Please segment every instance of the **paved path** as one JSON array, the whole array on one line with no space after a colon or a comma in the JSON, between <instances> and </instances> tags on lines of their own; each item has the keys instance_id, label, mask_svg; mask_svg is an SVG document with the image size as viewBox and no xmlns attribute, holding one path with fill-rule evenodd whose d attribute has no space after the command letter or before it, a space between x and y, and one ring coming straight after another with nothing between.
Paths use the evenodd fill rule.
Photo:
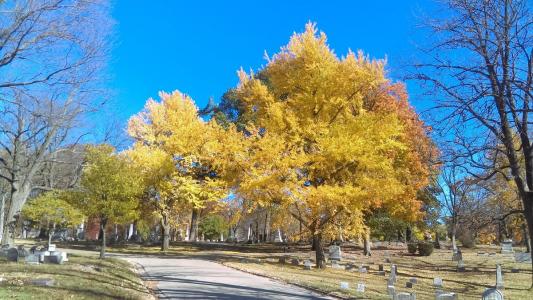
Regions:
<instances>
[{"instance_id":1,"label":"paved path","mask_svg":"<svg viewBox=\"0 0 533 300\"><path fill-rule=\"evenodd\" d=\"M144 267L144 280L157 281L158 299L221 299L225 300L262 299L331 299L301 288L274 281L263 277L253 275L226 267L217 263L205 260L156 257L129 255L120 257Z\"/></svg>"}]
</instances>

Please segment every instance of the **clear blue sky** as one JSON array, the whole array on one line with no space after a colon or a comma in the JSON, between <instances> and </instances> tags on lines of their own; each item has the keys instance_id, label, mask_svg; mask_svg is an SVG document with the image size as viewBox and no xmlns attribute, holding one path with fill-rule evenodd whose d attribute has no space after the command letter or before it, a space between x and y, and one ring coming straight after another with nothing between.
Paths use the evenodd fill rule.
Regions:
<instances>
[{"instance_id":1,"label":"clear blue sky","mask_svg":"<svg viewBox=\"0 0 533 300\"><path fill-rule=\"evenodd\" d=\"M422 37L417 33L416 26L421 12L427 12L432 4L430 0L398 1L245 1L181 1L161 0L148 2L116 0L113 15L117 22L116 33L117 44L112 54L111 69L113 80L109 83L116 95L120 119L125 120L131 115L141 110L148 97L156 98L158 91L171 91L177 89L190 95L201 108L212 95L217 101L225 90L237 84L236 72L241 66L246 70L259 68L265 62L263 54L265 50L271 55L288 42L292 33L302 31L306 22L310 20L317 23L319 29L327 34L330 45L339 56L345 54L349 48L353 50L360 49L374 58L388 57L390 71L393 78L397 78L401 71L399 65L414 54L414 44ZM419 99L412 99L413 104L419 109L426 105ZM409 86L410 93L416 88Z\"/></svg>"}]
</instances>

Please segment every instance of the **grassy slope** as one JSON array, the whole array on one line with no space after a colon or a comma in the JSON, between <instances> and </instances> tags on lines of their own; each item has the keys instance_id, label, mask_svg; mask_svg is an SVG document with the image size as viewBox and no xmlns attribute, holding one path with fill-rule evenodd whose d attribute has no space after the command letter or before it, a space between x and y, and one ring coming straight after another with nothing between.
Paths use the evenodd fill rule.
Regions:
<instances>
[{"instance_id":1,"label":"grassy slope","mask_svg":"<svg viewBox=\"0 0 533 300\"><path fill-rule=\"evenodd\" d=\"M434 299L433 277L443 277L445 291L459 293L459 299L480 299L484 289L495 286L495 267L497 263L502 264L505 287L505 299L533 300L533 293L528 290L531 283L531 264L515 263L513 257L497 254L493 257L485 256L478 256L477 252L481 251L498 253L497 247L471 249L463 249L463 258L466 265L466 272L456 272L457 263L451 261L451 250L437 250L429 257L410 256L403 250L374 250L372 258L362 256L360 250L350 249L344 252L345 261L341 264L351 263L357 265L353 271L334 269L305 271L302 264L293 267L290 263L284 264L277 263L277 257L287 255L300 258L301 260L309 258L311 253L308 249L289 249L290 253L285 253L280 249L250 245L234 248L230 246L225 249L211 249L207 246L189 246L182 243L171 248L167 255L208 259L217 261L231 267L311 288L343 297L354 297L368 299L389 299L386 295L386 283L391 264L384 263L386 252L390 253L390 260L398 266L398 281L395 288L400 292L416 292L418 299ZM144 247L133 249L117 249L114 251L160 255L158 247ZM365 283L366 291L363 295L355 292L356 283ZM418 283L411 289L406 288L405 283L412 277L417 277ZM360 264L368 265L370 269L369 274L360 274L357 270ZM342 280L350 283L350 292L340 290L339 284ZM387 276L379 276L377 272L379 263L384 264ZM518 268L520 273L511 273L512 268Z\"/></svg>"},{"instance_id":2,"label":"grassy slope","mask_svg":"<svg viewBox=\"0 0 533 300\"><path fill-rule=\"evenodd\" d=\"M0 299L150 299L151 296L136 273L131 269L131 265L121 260L111 258L100 260L94 257L71 255L68 262L62 265L43 264L39 265L27 265L23 263L15 263L0 261L0 275L4 280L0 285ZM53 278L55 282L54 286L50 287L35 286L30 284L31 280L36 278Z\"/></svg>"}]
</instances>

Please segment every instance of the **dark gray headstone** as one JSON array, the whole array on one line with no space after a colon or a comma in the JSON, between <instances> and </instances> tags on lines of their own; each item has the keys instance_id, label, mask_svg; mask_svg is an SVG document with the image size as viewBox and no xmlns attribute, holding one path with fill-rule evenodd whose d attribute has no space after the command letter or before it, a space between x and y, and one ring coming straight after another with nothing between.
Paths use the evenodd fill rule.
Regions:
<instances>
[{"instance_id":1,"label":"dark gray headstone","mask_svg":"<svg viewBox=\"0 0 533 300\"><path fill-rule=\"evenodd\" d=\"M411 282L406 282L406 288L412 288L413 287L413 283Z\"/></svg>"},{"instance_id":2,"label":"dark gray headstone","mask_svg":"<svg viewBox=\"0 0 533 300\"><path fill-rule=\"evenodd\" d=\"M61 256L51 255L46 255L48 256L44 256L44 260L43 261L44 263L57 264L62 264L63 262L63 260Z\"/></svg>"},{"instance_id":3,"label":"dark gray headstone","mask_svg":"<svg viewBox=\"0 0 533 300\"><path fill-rule=\"evenodd\" d=\"M299 265L300 261L298 260L300 259L294 258L291 260L291 264L293 265L297 265L295 266Z\"/></svg>"},{"instance_id":4,"label":"dark gray headstone","mask_svg":"<svg viewBox=\"0 0 533 300\"><path fill-rule=\"evenodd\" d=\"M379 271L384 271L384 267L383 264L379 264L379 268L378 266L379 270L378 268Z\"/></svg>"},{"instance_id":5,"label":"dark gray headstone","mask_svg":"<svg viewBox=\"0 0 533 300\"><path fill-rule=\"evenodd\" d=\"M18 249L14 248L9 248L7 252L7 260L13 262L18 262L19 256L19 254Z\"/></svg>"}]
</instances>

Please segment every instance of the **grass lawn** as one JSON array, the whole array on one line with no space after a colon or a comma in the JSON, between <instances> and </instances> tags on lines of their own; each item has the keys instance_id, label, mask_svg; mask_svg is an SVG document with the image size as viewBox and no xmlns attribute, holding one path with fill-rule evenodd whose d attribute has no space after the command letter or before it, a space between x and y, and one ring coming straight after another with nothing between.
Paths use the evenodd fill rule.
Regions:
<instances>
[{"instance_id":1,"label":"grass lawn","mask_svg":"<svg viewBox=\"0 0 533 300\"><path fill-rule=\"evenodd\" d=\"M434 299L435 291L432 280L438 276L443 279L445 292L457 292L460 299L480 299L484 290L495 285L497 263L502 265L505 288L504 293L506 299L533 300L533 292L528 290L531 284L531 265L527 263L515 263L512 256L499 254L498 246L483 246L473 249L462 249L466 272L457 272L457 263L451 260L451 250L437 250L429 257L412 256L407 253L406 249L398 248L378 249L373 251L372 257L363 257L360 248L351 247L343 249L344 261L340 264L344 266L349 263L356 265L352 271L328 268L324 270L304 270L302 261L312 255L308 247L293 247L286 249L270 245L254 245L224 246L180 243L175 245L165 254L178 257L202 258L217 261L227 266L248 272L277 279L282 281L307 287L344 298L369 299L389 299L386 294L387 280L391 265L384 262L386 256L398 267L398 274L396 288L397 292L416 292L417 299ZM161 255L158 247L117 248L112 251ZM279 256L300 257L301 265L293 266L288 258L286 265L278 263ZM363 283L367 286L364 294L355 292L356 283ZM412 277L417 278L418 283L412 288L406 288L406 282ZM358 267L361 263L369 267L369 273L363 274L358 272ZM351 287L349 291L341 290L339 285L341 281L347 281ZM384 264L386 276L378 275L378 264ZM477 252L496 252L495 256L478 256ZM519 273L511 273L512 268L518 269Z\"/></svg>"},{"instance_id":2,"label":"grass lawn","mask_svg":"<svg viewBox=\"0 0 533 300\"><path fill-rule=\"evenodd\" d=\"M0 299L149 299L153 298L129 263L118 259L110 258L103 260L91 256L69 255L69 261L61 265L46 264L34 265L28 265L23 262L16 263L0 260L0 277L4 279L0 284ZM39 278L54 279L54 286L34 286L31 281Z\"/></svg>"}]
</instances>

